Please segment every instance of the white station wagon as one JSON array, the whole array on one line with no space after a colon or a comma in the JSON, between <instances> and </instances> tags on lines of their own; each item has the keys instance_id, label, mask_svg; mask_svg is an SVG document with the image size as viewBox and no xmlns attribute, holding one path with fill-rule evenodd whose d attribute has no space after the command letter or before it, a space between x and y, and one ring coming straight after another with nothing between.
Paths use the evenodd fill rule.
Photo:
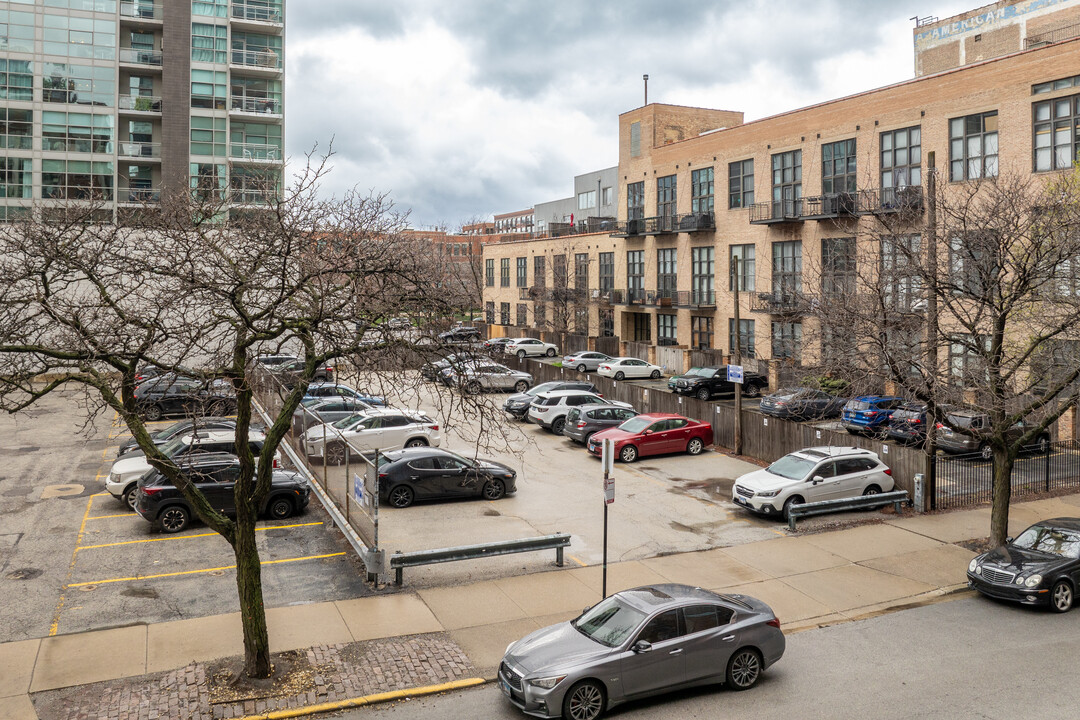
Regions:
<instances>
[{"instance_id":1,"label":"white station wagon","mask_svg":"<svg viewBox=\"0 0 1080 720\"><path fill-rule=\"evenodd\" d=\"M520 358L542 356L553 357L558 354L558 350L557 346L551 343L547 343L535 338L519 338L507 342L504 347L504 353L510 355L515 355Z\"/></svg>"}]
</instances>

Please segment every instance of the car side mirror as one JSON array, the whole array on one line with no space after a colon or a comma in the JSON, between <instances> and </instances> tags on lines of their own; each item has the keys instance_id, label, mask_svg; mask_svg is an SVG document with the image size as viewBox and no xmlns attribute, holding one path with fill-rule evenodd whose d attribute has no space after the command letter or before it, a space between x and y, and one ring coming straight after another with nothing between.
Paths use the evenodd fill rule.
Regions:
<instances>
[{"instance_id":1,"label":"car side mirror","mask_svg":"<svg viewBox=\"0 0 1080 720\"><path fill-rule=\"evenodd\" d=\"M816 485L817 484L823 482L824 478L822 476L818 475L814 476L812 480L812 484Z\"/></svg>"},{"instance_id":2,"label":"car side mirror","mask_svg":"<svg viewBox=\"0 0 1080 720\"><path fill-rule=\"evenodd\" d=\"M641 653L650 652L652 649L652 645L648 641L640 640L633 644L632 651L636 653Z\"/></svg>"},{"instance_id":3,"label":"car side mirror","mask_svg":"<svg viewBox=\"0 0 1080 720\"><path fill-rule=\"evenodd\" d=\"M1010 543L1012 543L1014 540L1015 539L1011 536L1007 536L1005 540L1007 544Z\"/></svg>"},{"instance_id":4,"label":"car side mirror","mask_svg":"<svg viewBox=\"0 0 1080 720\"><path fill-rule=\"evenodd\" d=\"M654 432L650 429L646 429L643 434L646 435L650 435Z\"/></svg>"}]
</instances>

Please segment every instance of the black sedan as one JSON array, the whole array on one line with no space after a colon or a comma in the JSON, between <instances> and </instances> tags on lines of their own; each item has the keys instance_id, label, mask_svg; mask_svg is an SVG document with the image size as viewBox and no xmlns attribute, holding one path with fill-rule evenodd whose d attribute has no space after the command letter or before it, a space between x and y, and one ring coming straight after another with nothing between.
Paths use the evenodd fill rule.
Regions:
<instances>
[{"instance_id":1,"label":"black sedan","mask_svg":"<svg viewBox=\"0 0 1080 720\"><path fill-rule=\"evenodd\" d=\"M408 508L414 501L457 497L479 497L493 501L516 491L516 471L500 463L488 460L466 458L450 451L424 447L391 451L380 455L379 476L379 500L396 508Z\"/></svg>"},{"instance_id":2,"label":"black sedan","mask_svg":"<svg viewBox=\"0 0 1080 720\"><path fill-rule=\"evenodd\" d=\"M826 419L839 417L847 400L822 391L808 388L785 388L765 396L760 403L759 409L764 414L780 418L787 418L799 420L814 419Z\"/></svg>"},{"instance_id":3,"label":"black sedan","mask_svg":"<svg viewBox=\"0 0 1080 720\"><path fill-rule=\"evenodd\" d=\"M1005 545L978 556L970 562L967 573L969 585L988 597L1033 605L1049 606L1054 612L1065 613L1073 607L1080 577L1080 518L1056 518L1037 523L1028 528L1015 539L1009 539Z\"/></svg>"}]
</instances>

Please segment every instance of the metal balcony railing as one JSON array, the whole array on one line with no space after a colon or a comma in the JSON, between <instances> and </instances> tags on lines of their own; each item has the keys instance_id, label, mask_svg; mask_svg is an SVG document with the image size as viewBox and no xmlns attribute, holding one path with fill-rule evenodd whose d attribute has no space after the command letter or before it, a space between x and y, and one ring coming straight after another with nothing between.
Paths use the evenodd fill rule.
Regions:
<instances>
[{"instance_id":1,"label":"metal balcony railing","mask_svg":"<svg viewBox=\"0 0 1080 720\"><path fill-rule=\"evenodd\" d=\"M135 142L126 141L119 143L119 156L127 158L160 158L161 150L161 143Z\"/></svg>"},{"instance_id":2,"label":"metal balcony railing","mask_svg":"<svg viewBox=\"0 0 1080 720\"><path fill-rule=\"evenodd\" d=\"M276 70L280 70L282 66L282 62L279 53L272 51L242 50L233 50L231 54L231 63L234 65Z\"/></svg>"},{"instance_id":3,"label":"metal balcony railing","mask_svg":"<svg viewBox=\"0 0 1080 720\"><path fill-rule=\"evenodd\" d=\"M674 215L663 215L644 219L645 227L645 233L654 235L674 233L678 232L678 216Z\"/></svg>"},{"instance_id":4,"label":"metal balcony railing","mask_svg":"<svg viewBox=\"0 0 1080 720\"><path fill-rule=\"evenodd\" d=\"M895 213L921 215L924 209L924 194L922 186L905 186L897 188L877 188L860 191L858 198L858 209L861 214L882 214Z\"/></svg>"},{"instance_id":5,"label":"metal balcony railing","mask_svg":"<svg viewBox=\"0 0 1080 720\"><path fill-rule=\"evenodd\" d=\"M860 196L855 192L832 194L802 198L802 219L832 219L844 216L850 217L856 215L859 210L858 201Z\"/></svg>"},{"instance_id":6,"label":"metal balcony railing","mask_svg":"<svg viewBox=\"0 0 1080 720\"><path fill-rule=\"evenodd\" d=\"M610 302L614 305L639 305L644 304L646 296L644 289L637 288L610 290Z\"/></svg>"},{"instance_id":7,"label":"metal balcony railing","mask_svg":"<svg viewBox=\"0 0 1080 720\"><path fill-rule=\"evenodd\" d=\"M689 306L694 307L714 307L716 303L715 291L711 290L692 290L689 294Z\"/></svg>"},{"instance_id":8,"label":"metal balcony railing","mask_svg":"<svg viewBox=\"0 0 1080 720\"><path fill-rule=\"evenodd\" d=\"M1080 36L1080 24L1072 24L1072 25L1061 27L1039 34L1028 36L1025 40L1025 49L1029 49L1073 38Z\"/></svg>"},{"instance_id":9,"label":"metal balcony railing","mask_svg":"<svg viewBox=\"0 0 1080 720\"><path fill-rule=\"evenodd\" d=\"M751 293L750 302L750 311L776 315L805 315L814 307L816 301L812 296L799 292L776 292L772 293Z\"/></svg>"},{"instance_id":10,"label":"metal balcony railing","mask_svg":"<svg viewBox=\"0 0 1080 720\"><path fill-rule=\"evenodd\" d=\"M282 157L281 148L276 145L251 143L230 143L230 157L235 159L255 161L280 161Z\"/></svg>"},{"instance_id":11,"label":"metal balcony railing","mask_svg":"<svg viewBox=\"0 0 1080 720\"><path fill-rule=\"evenodd\" d=\"M238 96L231 96L231 109L235 111L263 114L276 115L282 114L282 108L281 101L277 99L256 97Z\"/></svg>"},{"instance_id":12,"label":"metal balcony railing","mask_svg":"<svg viewBox=\"0 0 1080 720\"><path fill-rule=\"evenodd\" d=\"M163 62L163 57L162 52L132 48L119 48L119 58L120 62L151 66L162 66Z\"/></svg>"},{"instance_id":13,"label":"metal balcony railing","mask_svg":"<svg viewBox=\"0 0 1080 720\"><path fill-rule=\"evenodd\" d=\"M632 237L643 236L646 231L646 219L641 218L637 219L632 219L625 222L616 223L612 235L619 237Z\"/></svg>"},{"instance_id":14,"label":"metal balcony railing","mask_svg":"<svg viewBox=\"0 0 1080 720\"><path fill-rule=\"evenodd\" d=\"M130 18L142 20L159 20L163 19L163 8L161 4L149 2L126 2L122 0L120 4L120 14L121 18Z\"/></svg>"},{"instance_id":15,"label":"metal balcony railing","mask_svg":"<svg viewBox=\"0 0 1080 720\"><path fill-rule=\"evenodd\" d=\"M160 113L162 110L162 98L157 96L146 96L120 95L118 101L118 108L122 110L129 110Z\"/></svg>"},{"instance_id":16,"label":"metal balcony railing","mask_svg":"<svg viewBox=\"0 0 1080 720\"><path fill-rule=\"evenodd\" d=\"M156 190L148 188L128 188L126 191L126 202L133 203L156 203L160 201L160 190ZM125 189L120 187L121 198L124 198Z\"/></svg>"},{"instance_id":17,"label":"metal balcony railing","mask_svg":"<svg viewBox=\"0 0 1080 720\"><path fill-rule=\"evenodd\" d=\"M277 197L274 193L266 190L249 188L231 188L228 197L231 202L239 204L256 204L254 205L266 204Z\"/></svg>"},{"instance_id":18,"label":"metal balcony railing","mask_svg":"<svg viewBox=\"0 0 1080 720\"><path fill-rule=\"evenodd\" d=\"M282 15L280 7L272 7L268 6L234 2L232 5L232 17L238 19L275 23L282 23Z\"/></svg>"},{"instance_id":19,"label":"metal balcony railing","mask_svg":"<svg viewBox=\"0 0 1080 720\"><path fill-rule=\"evenodd\" d=\"M750 206L750 224L770 224L786 222L797 222L802 220L802 207L803 199L790 200L756 203Z\"/></svg>"}]
</instances>

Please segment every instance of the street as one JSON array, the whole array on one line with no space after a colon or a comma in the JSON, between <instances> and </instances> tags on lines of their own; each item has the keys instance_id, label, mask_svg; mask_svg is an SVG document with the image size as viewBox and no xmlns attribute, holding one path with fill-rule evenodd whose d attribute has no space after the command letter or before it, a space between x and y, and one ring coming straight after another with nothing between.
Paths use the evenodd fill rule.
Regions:
<instances>
[{"instance_id":1,"label":"street","mask_svg":"<svg viewBox=\"0 0 1080 720\"><path fill-rule=\"evenodd\" d=\"M788 636L785 657L766 672L757 688L738 694L720 688L700 688L618 707L608 717L621 719L680 720L723 717L754 718L792 718L832 720L839 718L1016 718L1019 714L1043 718L1060 712L1066 699L1075 696L1075 651L1080 635L1075 615L1058 616L1049 612L995 603L980 597L965 598ZM474 718L518 720L527 717L508 704L493 684L470 690L343 712L336 717L358 720L410 720L414 718Z\"/></svg>"}]
</instances>

